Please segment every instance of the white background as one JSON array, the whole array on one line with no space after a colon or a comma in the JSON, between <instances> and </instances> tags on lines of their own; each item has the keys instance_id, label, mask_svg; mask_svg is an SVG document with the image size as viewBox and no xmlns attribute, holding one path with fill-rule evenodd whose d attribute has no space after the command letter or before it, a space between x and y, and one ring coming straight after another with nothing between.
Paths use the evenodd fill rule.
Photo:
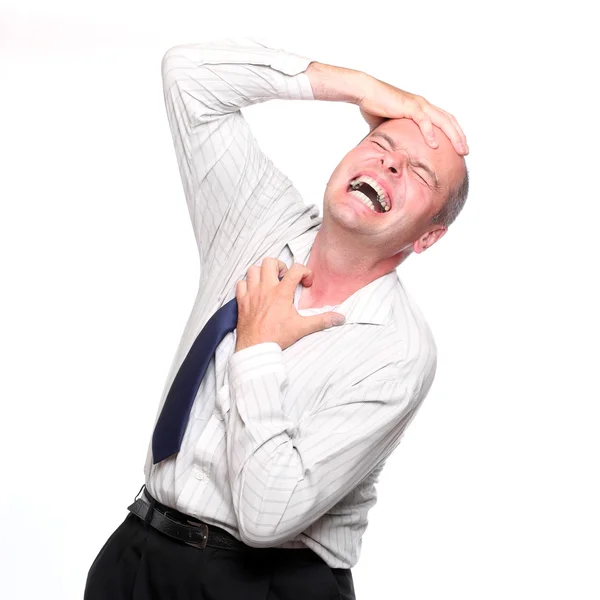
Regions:
<instances>
[{"instance_id":1,"label":"white background","mask_svg":"<svg viewBox=\"0 0 600 600\"><path fill-rule=\"evenodd\" d=\"M251 36L322 62L361 70L401 88L418 93L456 115L468 135L471 193L463 213L438 245L404 263L398 270L430 323L439 348L438 373L429 397L384 471L358 566L353 570L358 599L447 600L599 599L600 595L599 439L597 237L599 217L598 159L597 32L583 2L363 2L216 2L213 9L204 2L8 2L0 13L0 202L2 413L0 421L1 597L9 599L81 599L88 568L143 483L143 463L162 387L195 296L199 265L163 103L159 62L168 47L226 37ZM279 100L248 108L244 113L263 148L309 202L321 203L326 181L337 164L368 130L352 104Z\"/></svg>"}]
</instances>

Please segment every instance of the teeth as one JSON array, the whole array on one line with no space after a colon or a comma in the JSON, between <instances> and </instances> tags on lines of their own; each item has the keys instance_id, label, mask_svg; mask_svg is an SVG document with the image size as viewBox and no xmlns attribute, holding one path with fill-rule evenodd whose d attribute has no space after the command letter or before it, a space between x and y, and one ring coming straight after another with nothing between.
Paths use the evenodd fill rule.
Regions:
<instances>
[{"instance_id":1,"label":"teeth","mask_svg":"<svg viewBox=\"0 0 600 600\"><path fill-rule=\"evenodd\" d=\"M385 212L387 212L390 210L390 206L387 194L385 190L378 184L376 180L366 175L362 175L355 179L350 182L353 187L359 183L364 182L372 186L376 191L378 195L378 199L380 202Z\"/></svg>"},{"instance_id":2,"label":"teeth","mask_svg":"<svg viewBox=\"0 0 600 600\"><path fill-rule=\"evenodd\" d=\"M369 207L373 212L377 212L372 202L364 193L357 190L353 190L348 193L352 195L361 201Z\"/></svg>"}]
</instances>

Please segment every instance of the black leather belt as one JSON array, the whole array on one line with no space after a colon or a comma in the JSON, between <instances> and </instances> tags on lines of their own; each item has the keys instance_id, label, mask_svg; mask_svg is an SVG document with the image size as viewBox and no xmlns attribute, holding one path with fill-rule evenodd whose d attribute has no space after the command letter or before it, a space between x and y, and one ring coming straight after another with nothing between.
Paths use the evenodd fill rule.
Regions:
<instances>
[{"instance_id":1,"label":"black leather belt","mask_svg":"<svg viewBox=\"0 0 600 600\"><path fill-rule=\"evenodd\" d=\"M148 498L149 503L139 497L127 508L130 512L159 531L168 536L200 549L208 546L234 550L255 551L256 549L245 544L221 528L209 525L169 507L161 504L150 495L146 489L143 494Z\"/></svg>"}]
</instances>

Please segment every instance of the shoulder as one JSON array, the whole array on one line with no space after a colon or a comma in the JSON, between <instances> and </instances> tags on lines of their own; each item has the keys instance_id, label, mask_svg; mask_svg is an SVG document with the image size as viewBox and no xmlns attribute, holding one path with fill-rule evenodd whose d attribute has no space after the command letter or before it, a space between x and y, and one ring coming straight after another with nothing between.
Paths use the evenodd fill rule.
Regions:
<instances>
[{"instance_id":1,"label":"shoulder","mask_svg":"<svg viewBox=\"0 0 600 600\"><path fill-rule=\"evenodd\" d=\"M434 377L437 364L437 348L432 330L422 311L412 296L399 278L394 290L395 296L393 305L392 318L395 328L396 342L395 346L396 366L399 371L398 375L404 378L409 375L420 385L430 386Z\"/></svg>"}]
</instances>

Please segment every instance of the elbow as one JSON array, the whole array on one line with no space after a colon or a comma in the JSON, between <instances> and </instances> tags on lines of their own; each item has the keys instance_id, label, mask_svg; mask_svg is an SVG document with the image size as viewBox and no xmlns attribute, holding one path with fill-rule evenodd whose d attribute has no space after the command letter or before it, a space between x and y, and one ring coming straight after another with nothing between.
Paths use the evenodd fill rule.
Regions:
<instances>
[{"instance_id":1,"label":"elbow","mask_svg":"<svg viewBox=\"0 0 600 600\"><path fill-rule=\"evenodd\" d=\"M175 46L168 49L164 54L161 61L161 74L163 82L163 88L166 93L172 86L175 83L183 77L185 77L185 72L182 66L187 64L181 50L182 46Z\"/></svg>"},{"instance_id":2,"label":"elbow","mask_svg":"<svg viewBox=\"0 0 600 600\"><path fill-rule=\"evenodd\" d=\"M293 539L295 535L292 531L258 525L250 523L246 523L243 525L240 524L238 529L241 539L246 545L257 548L263 548L272 547Z\"/></svg>"},{"instance_id":3,"label":"elbow","mask_svg":"<svg viewBox=\"0 0 600 600\"><path fill-rule=\"evenodd\" d=\"M181 54L178 50L179 46L174 46L174 47L167 49L163 55L161 61L161 72L163 81L166 81L168 77L173 77L172 73L175 69L177 63L181 61Z\"/></svg>"},{"instance_id":4,"label":"elbow","mask_svg":"<svg viewBox=\"0 0 600 600\"><path fill-rule=\"evenodd\" d=\"M235 491L233 495L233 507L237 518L238 530L242 541L249 546L259 548L273 547L294 539L308 526L307 517L315 502L312 491L314 487L306 484L301 458L288 439L284 444L290 447L291 457L280 459L280 463L285 463L285 469L281 465L261 471L253 464L247 464L245 470L232 486Z\"/></svg>"},{"instance_id":5,"label":"elbow","mask_svg":"<svg viewBox=\"0 0 600 600\"><path fill-rule=\"evenodd\" d=\"M163 56L161 62L161 73L163 84L163 88L165 92L169 89L172 82L169 79L169 73L173 70L169 67L172 61L172 52L173 48L166 50Z\"/></svg>"},{"instance_id":6,"label":"elbow","mask_svg":"<svg viewBox=\"0 0 600 600\"><path fill-rule=\"evenodd\" d=\"M168 65L168 64L173 56L174 51L176 47L173 47L166 50L162 57L161 64L161 69L163 73L165 72Z\"/></svg>"}]
</instances>

